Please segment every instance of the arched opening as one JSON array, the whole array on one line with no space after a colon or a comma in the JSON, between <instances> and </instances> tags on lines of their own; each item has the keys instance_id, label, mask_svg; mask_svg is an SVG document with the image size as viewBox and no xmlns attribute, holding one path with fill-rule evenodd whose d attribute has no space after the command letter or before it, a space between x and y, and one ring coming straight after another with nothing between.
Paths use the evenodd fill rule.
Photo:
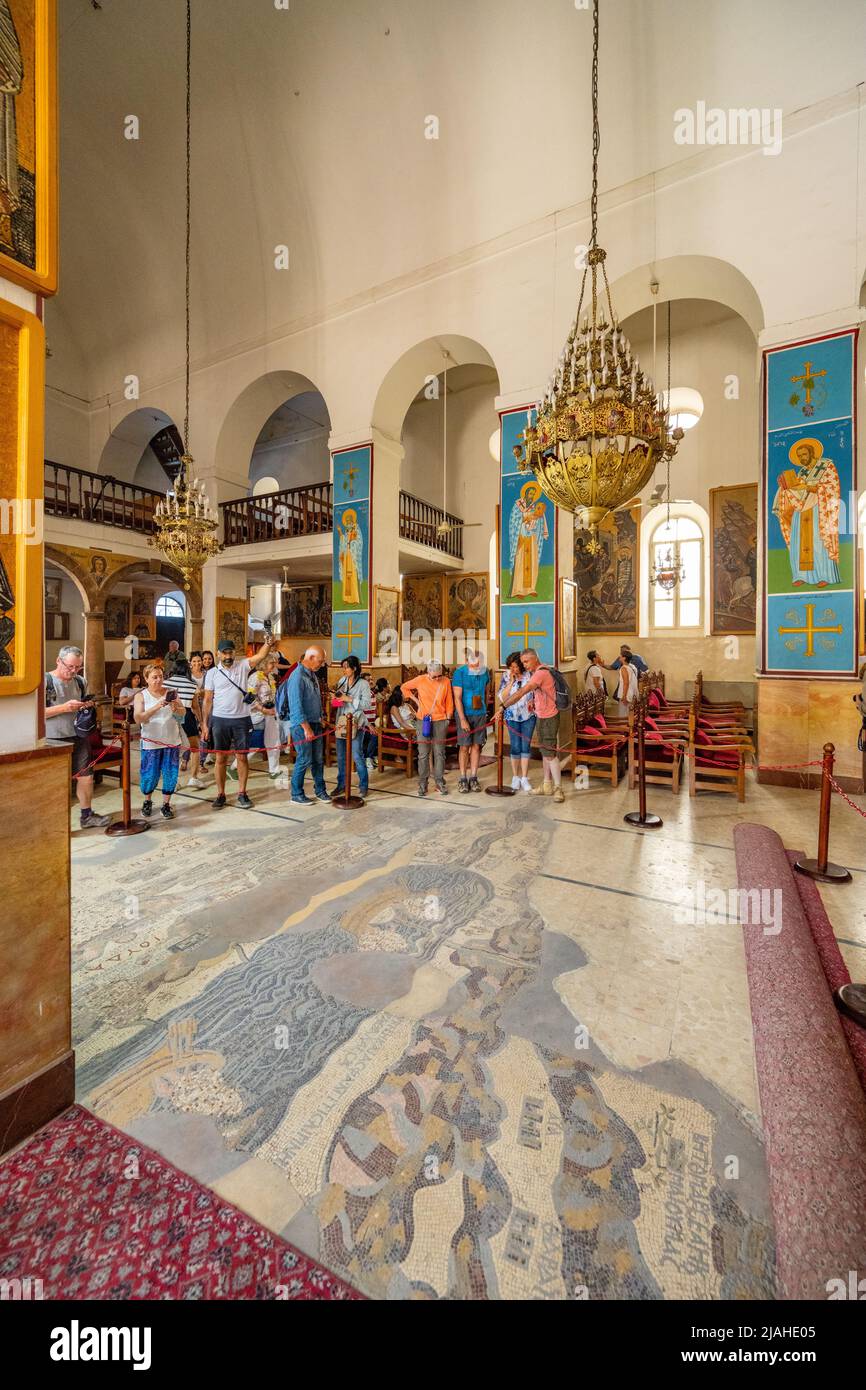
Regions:
<instances>
[{"instance_id":1,"label":"arched opening","mask_svg":"<svg viewBox=\"0 0 866 1390\"><path fill-rule=\"evenodd\" d=\"M99 470L101 474L163 494L172 481L173 466L180 457L183 449L181 435L173 419L164 410L148 407L140 407L130 412L113 428L100 457Z\"/></svg>"},{"instance_id":2,"label":"arched opening","mask_svg":"<svg viewBox=\"0 0 866 1390\"><path fill-rule=\"evenodd\" d=\"M330 415L324 398L313 382L300 374L287 371L275 371L258 378L243 390L228 410L217 440L215 462L218 476L237 479L237 497L245 493L259 496L267 492L327 482L330 468L329 444ZM276 482L276 488L262 485L264 480Z\"/></svg>"},{"instance_id":3,"label":"arched opening","mask_svg":"<svg viewBox=\"0 0 866 1390\"><path fill-rule=\"evenodd\" d=\"M84 651L86 618L91 606L87 587L73 565L63 563L52 549L46 552L44 571L44 652L45 670L50 672L55 666L58 653L62 646L72 644Z\"/></svg>"},{"instance_id":4,"label":"arched opening","mask_svg":"<svg viewBox=\"0 0 866 1390\"><path fill-rule=\"evenodd\" d=\"M444 334L415 345L394 364L381 385L374 409L374 424L381 432L403 443L400 477L401 491L466 522L461 531L463 563L466 570L488 570L489 519L495 512L499 486L499 465L491 461L490 438L499 429L495 401L500 388L498 373L489 352L474 340Z\"/></svg>"}]
</instances>

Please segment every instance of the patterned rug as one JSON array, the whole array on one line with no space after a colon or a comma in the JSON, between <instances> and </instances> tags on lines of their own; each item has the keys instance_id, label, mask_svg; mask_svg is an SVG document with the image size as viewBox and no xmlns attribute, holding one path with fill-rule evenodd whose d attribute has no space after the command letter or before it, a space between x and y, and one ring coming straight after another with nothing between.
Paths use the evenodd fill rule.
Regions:
<instances>
[{"instance_id":1,"label":"patterned rug","mask_svg":"<svg viewBox=\"0 0 866 1390\"><path fill-rule=\"evenodd\" d=\"M363 1297L347 1284L161 1158L77 1105L53 1121L0 1165L0 1279L40 1281L44 1299L155 1300L349 1300Z\"/></svg>"}]
</instances>

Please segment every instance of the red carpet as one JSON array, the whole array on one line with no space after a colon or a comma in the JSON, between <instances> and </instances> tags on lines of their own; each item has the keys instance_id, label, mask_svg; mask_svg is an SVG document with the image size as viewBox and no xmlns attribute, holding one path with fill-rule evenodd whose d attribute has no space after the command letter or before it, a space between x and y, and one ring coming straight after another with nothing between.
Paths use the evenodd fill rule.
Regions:
<instances>
[{"instance_id":1,"label":"red carpet","mask_svg":"<svg viewBox=\"0 0 866 1390\"><path fill-rule=\"evenodd\" d=\"M42 1279L44 1299L162 1300L349 1300L363 1297L351 1287L160 1157L80 1107L73 1107L43 1129L0 1164L0 1279Z\"/></svg>"},{"instance_id":2,"label":"red carpet","mask_svg":"<svg viewBox=\"0 0 866 1390\"><path fill-rule=\"evenodd\" d=\"M851 977L841 953L830 921L823 904L817 884L811 878L797 874L795 880L813 938L830 990L834 991L841 986L850 982ZM839 1019L863 1088L866 1093L866 1030L840 1012ZM803 852L789 850L786 854L792 866Z\"/></svg>"}]
</instances>

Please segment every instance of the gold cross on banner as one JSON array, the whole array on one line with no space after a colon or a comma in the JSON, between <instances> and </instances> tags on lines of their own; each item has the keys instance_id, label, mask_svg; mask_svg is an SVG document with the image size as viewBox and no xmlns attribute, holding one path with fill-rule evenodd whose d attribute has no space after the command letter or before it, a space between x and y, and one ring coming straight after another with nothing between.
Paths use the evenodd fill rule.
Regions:
<instances>
[{"instance_id":1,"label":"gold cross on banner","mask_svg":"<svg viewBox=\"0 0 866 1390\"><path fill-rule=\"evenodd\" d=\"M841 635L845 629L842 623L832 626L814 626L814 604L805 604L806 612L806 625L802 627L778 627L780 637L783 633L790 634L806 635L806 646L804 654L808 658L814 655L814 634L819 633L836 633Z\"/></svg>"},{"instance_id":2,"label":"gold cross on banner","mask_svg":"<svg viewBox=\"0 0 866 1390\"><path fill-rule=\"evenodd\" d=\"M826 368L819 371L813 371L811 362L807 360L804 364L803 374L799 376L792 376L790 379L793 384L802 382L804 386L806 404L811 404L811 393L817 377L822 377L827 375Z\"/></svg>"},{"instance_id":3,"label":"gold cross on banner","mask_svg":"<svg viewBox=\"0 0 866 1390\"><path fill-rule=\"evenodd\" d=\"M365 635L364 630L354 631L351 616L347 621L347 631L340 633L336 633L336 637L341 640L346 640L347 644L347 652L351 655L354 640L359 639L365 639Z\"/></svg>"},{"instance_id":4,"label":"gold cross on banner","mask_svg":"<svg viewBox=\"0 0 866 1390\"><path fill-rule=\"evenodd\" d=\"M354 497L354 477L358 475L359 470L352 465L343 465L343 487L350 497Z\"/></svg>"},{"instance_id":5,"label":"gold cross on banner","mask_svg":"<svg viewBox=\"0 0 866 1390\"><path fill-rule=\"evenodd\" d=\"M521 630L507 632L507 637L521 637L523 641L523 650L529 649L529 639L532 637L545 637L548 635L546 630L530 630L530 618L528 613L524 611L523 618L523 629Z\"/></svg>"}]
</instances>

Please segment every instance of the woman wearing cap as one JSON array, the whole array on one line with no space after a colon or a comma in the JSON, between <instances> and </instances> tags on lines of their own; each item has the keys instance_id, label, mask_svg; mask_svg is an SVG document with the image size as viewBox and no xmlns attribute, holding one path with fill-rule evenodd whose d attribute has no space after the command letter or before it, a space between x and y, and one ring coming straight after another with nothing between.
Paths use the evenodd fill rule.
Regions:
<instances>
[{"instance_id":1,"label":"woman wearing cap","mask_svg":"<svg viewBox=\"0 0 866 1390\"><path fill-rule=\"evenodd\" d=\"M443 673L442 663L436 659L428 663L426 673L404 682L397 689L404 695L413 695L418 705L418 715L416 719L416 736L418 752L419 796L427 796L431 742L433 751L433 774L436 787L442 795L447 794L447 787L444 780L445 758L445 741L449 721L454 711L454 699L450 680Z\"/></svg>"}]
</instances>

